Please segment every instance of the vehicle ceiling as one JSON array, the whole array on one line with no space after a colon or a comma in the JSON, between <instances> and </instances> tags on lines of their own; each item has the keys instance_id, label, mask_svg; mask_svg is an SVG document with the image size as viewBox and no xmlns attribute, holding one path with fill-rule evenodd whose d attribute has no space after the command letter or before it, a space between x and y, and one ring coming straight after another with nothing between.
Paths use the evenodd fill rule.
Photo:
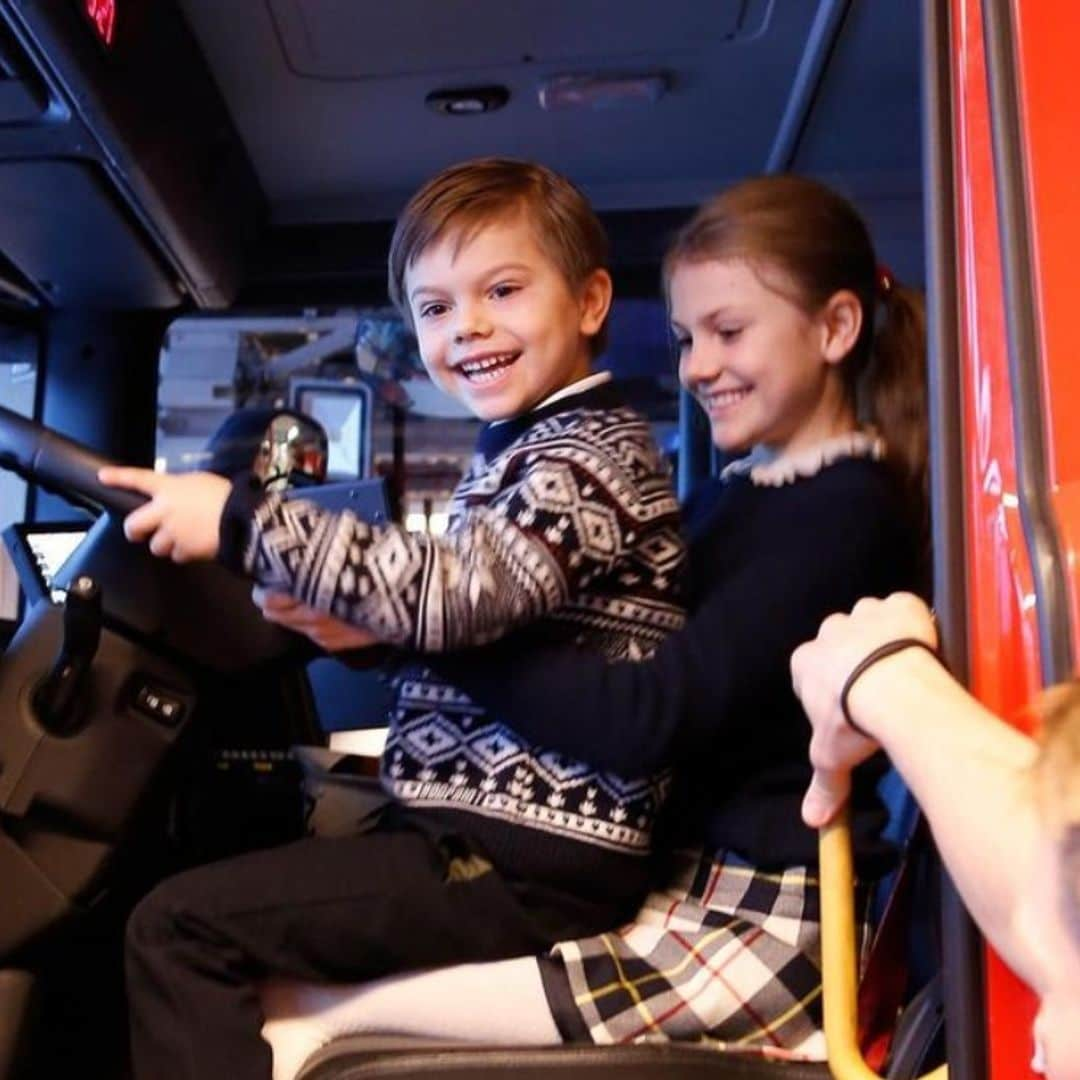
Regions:
<instances>
[{"instance_id":1,"label":"vehicle ceiling","mask_svg":"<svg viewBox=\"0 0 1080 1080\"><path fill-rule=\"evenodd\" d=\"M921 278L918 5L907 0L857 0L849 5L792 0L400 0L390 4L344 0L277 0L225 5L216 0L182 0L182 8L214 73L268 199L272 222L283 227L391 220L412 190L441 167L464 158L495 153L539 160L569 175L602 211L652 211L693 206L731 180L763 171L781 150L782 125L816 21L833 9L849 8L817 96L788 165L839 185L864 208L900 273ZM670 88L657 103L544 111L537 94L544 81L564 74L665 74ZM504 109L484 115L445 116L425 106L425 97L435 89L504 85L511 95ZM658 223L665 236L673 219L664 214ZM626 214L608 218L616 234ZM633 235L621 245L630 253Z\"/></svg>"},{"instance_id":2,"label":"vehicle ceiling","mask_svg":"<svg viewBox=\"0 0 1080 1080\"><path fill-rule=\"evenodd\" d=\"M693 205L732 179L782 167L820 177L850 195L868 217L883 256L905 278L922 279L919 101L919 5L909 0L289 0L162 0L147 7L117 2L117 12L143 24L134 48L99 56L76 3L36 6L0 0L0 17L71 115L65 132L55 102L35 125L0 115L0 250L47 304L116 303L118 295L140 305L213 307L315 297L321 288L360 300L384 297L383 264L390 223L411 190L440 167L472 156L498 154L537 159L567 174L589 194L612 232L616 269L634 292L654 292L656 264L666 238ZM563 76L661 75L668 89L656 102L544 111L537 92L547 80ZM510 91L505 108L481 115L446 116L424 105L432 90L499 85ZM815 48L821 43L822 76L814 77ZM208 199L229 180L230 199ZM114 257L105 265L94 255L107 245ZM75 227L87 242L74 247L68 242ZM123 226L105 219L123 208Z\"/></svg>"},{"instance_id":3,"label":"vehicle ceiling","mask_svg":"<svg viewBox=\"0 0 1080 1080\"><path fill-rule=\"evenodd\" d=\"M279 224L391 219L420 182L451 162L492 153L541 160L574 178L602 210L693 206L726 182L765 169L818 6L807 0L461 0L396 0L391 4L350 0L265 0L234 5L212 0L183 0L182 7L214 72ZM821 108L796 160L797 168L841 175L858 195L918 191L917 6L906 0L855 3ZM672 88L656 103L545 112L538 103L538 87L560 74L655 73L667 74ZM495 84L511 91L507 107L487 115L444 116L425 106L425 96L435 89Z\"/></svg>"}]
</instances>

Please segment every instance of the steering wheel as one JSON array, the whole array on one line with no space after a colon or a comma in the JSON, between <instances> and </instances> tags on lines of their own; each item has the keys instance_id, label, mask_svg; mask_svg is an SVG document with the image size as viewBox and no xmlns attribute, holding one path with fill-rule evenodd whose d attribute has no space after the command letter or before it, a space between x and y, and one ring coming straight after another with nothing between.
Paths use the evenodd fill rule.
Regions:
<instances>
[{"instance_id":1,"label":"steering wheel","mask_svg":"<svg viewBox=\"0 0 1080 1080\"><path fill-rule=\"evenodd\" d=\"M87 539L58 574L56 586L65 587L80 574L88 574L101 585L105 615L152 646L211 670L240 672L264 663L305 660L315 655L303 639L266 621L250 600L250 583L214 563L175 564L152 556L144 545L133 545L123 537L121 518L147 501L143 494L104 486L96 479L99 468L112 463L86 446L0 406L0 468L6 468L72 502L96 511L105 510Z\"/></svg>"},{"instance_id":2,"label":"steering wheel","mask_svg":"<svg viewBox=\"0 0 1080 1080\"><path fill-rule=\"evenodd\" d=\"M215 563L174 564L125 539L120 518L146 501L142 494L101 486L96 473L108 461L87 447L0 406L0 466L101 514L56 576L54 584L69 591L63 605L42 600L29 606L0 658L0 910L0 968L63 923L101 890L117 849L141 841L131 827L181 737L190 749L216 745L282 748L295 741L321 741L300 667L306 660L294 637L264 619L250 599L250 583ZM227 819L194 826L204 843L230 833ZM73 584L84 579L96 585L96 606L72 598ZM207 804L202 790L183 804L197 816ZM179 770L162 775L165 786L178 784Z\"/></svg>"},{"instance_id":3,"label":"steering wheel","mask_svg":"<svg viewBox=\"0 0 1080 1080\"><path fill-rule=\"evenodd\" d=\"M86 507L124 515L146 502L146 496L137 493L104 486L97 479L98 469L112 462L83 445L9 409L0 406L0 467L13 471L27 480L40 485L69 500Z\"/></svg>"}]
</instances>

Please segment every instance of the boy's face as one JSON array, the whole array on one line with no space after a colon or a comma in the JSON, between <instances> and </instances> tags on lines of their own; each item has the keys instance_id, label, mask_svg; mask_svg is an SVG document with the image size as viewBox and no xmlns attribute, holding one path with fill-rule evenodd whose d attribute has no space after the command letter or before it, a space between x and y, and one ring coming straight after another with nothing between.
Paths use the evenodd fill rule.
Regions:
<instances>
[{"instance_id":1,"label":"boy's face","mask_svg":"<svg viewBox=\"0 0 1080 1080\"><path fill-rule=\"evenodd\" d=\"M551 394L590 373L589 339L601 329L611 300L611 283L606 271L596 270L577 291L538 244L532 227L524 214L515 214L484 226L459 247L460 235L452 232L421 252L405 273L405 288L425 367L434 381L485 421L508 419L528 411Z\"/></svg>"}]
</instances>

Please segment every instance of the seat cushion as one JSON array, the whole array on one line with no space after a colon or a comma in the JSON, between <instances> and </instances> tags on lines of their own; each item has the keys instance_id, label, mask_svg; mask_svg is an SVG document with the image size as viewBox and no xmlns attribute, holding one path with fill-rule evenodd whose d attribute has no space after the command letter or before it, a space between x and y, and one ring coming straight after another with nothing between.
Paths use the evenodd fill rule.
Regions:
<instances>
[{"instance_id":1,"label":"seat cushion","mask_svg":"<svg viewBox=\"0 0 1080 1080\"><path fill-rule=\"evenodd\" d=\"M396 1039L382 1035L338 1039L313 1055L298 1075L297 1080L370 1080L391 1076L398 1080L467 1080L475 1076L487 1080L671 1080L821 1080L829 1080L828 1066L820 1063L793 1063L766 1059L760 1056L721 1053L712 1048L669 1044L618 1047L568 1046L537 1048L489 1048L414 1038Z\"/></svg>"}]
</instances>

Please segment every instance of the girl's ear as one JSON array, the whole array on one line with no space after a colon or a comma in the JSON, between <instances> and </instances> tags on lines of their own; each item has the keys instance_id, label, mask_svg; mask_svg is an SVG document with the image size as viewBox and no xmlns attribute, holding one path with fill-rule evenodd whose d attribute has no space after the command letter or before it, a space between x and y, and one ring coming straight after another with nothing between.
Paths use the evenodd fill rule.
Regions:
<instances>
[{"instance_id":1,"label":"girl's ear","mask_svg":"<svg viewBox=\"0 0 1080 1080\"><path fill-rule=\"evenodd\" d=\"M580 332L585 336L591 337L599 332L608 314L612 302L613 286L610 274L605 269L596 269L589 274L580 291L581 316L580 321Z\"/></svg>"},{"instance_id":2,"label":"girl's ear","mask_svg":"<svg viewBox=\"0 0 1080 1080\"><path fill-rule=\"evenodd\" d=\"M854 292L844 289L836 292L824 304L819 316L822 335L822 355L827 364L837 364L843 361L857 342L862 327L863 315L862 306Z\"/></svg>"}]
</instances>

